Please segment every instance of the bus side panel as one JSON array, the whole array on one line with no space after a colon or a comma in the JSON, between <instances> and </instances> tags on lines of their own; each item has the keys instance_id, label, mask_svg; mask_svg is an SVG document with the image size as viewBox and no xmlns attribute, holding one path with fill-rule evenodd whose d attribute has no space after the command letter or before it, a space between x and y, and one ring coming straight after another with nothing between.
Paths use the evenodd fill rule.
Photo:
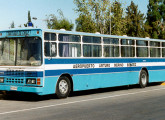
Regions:
<instances>
[{"instance_id":1,"label":"bus side panel","mask_svg":"<svg viewBox=\"0 0 165 120\"><path fill-rule=\"evenodd\" d=\"M74 91L76 91L92 89L100 88L111 87L126 85L133 84L137 84L139 81L139 72L126 72L124 73L117 73L105 74L101 74L85 75L79 75L73 76Z\"/></svg>"},{"instance_id":2,"label":"bus side panel","mask_svg":"<svg viewBox=\"0 0 165 120\"><path fill-rule=\"evenodd\" d=\"M162 71L149 71L149 82L154 82L165 81L165 70L160 70Z\"/></svg>"},{"instance_id":3,"label":"bus side panel","mask_svg":"<svg viewBox=\"0 0 165 120\"><path fill-rule=\"evenodd\" d=\"M50 94L54 94L55 93L56 85L58 78L59 77L45 77L44 86L44 88L43 95Z\"/></svg>"}]
</instances>

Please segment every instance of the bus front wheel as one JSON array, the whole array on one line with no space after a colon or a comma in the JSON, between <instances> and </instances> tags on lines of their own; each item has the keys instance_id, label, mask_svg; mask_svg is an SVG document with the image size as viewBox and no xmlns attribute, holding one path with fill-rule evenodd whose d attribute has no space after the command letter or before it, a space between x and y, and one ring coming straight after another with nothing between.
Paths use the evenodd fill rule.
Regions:
<instances>
[{"instance_id":1,"label":"bus front wheel","mask_svg":"<svg viewBox=\"0 0 165 120\"><path fill-rule=\"evenodd\" d=\"M63 98L67 98L68 97L71 90L71 84L69 78L68 78L64 76L60 77L57 83L56 90L56 94L59 99Z\"/></svg>"},{"instance_id":2,"label":"bus front wheel","mask_svg":"<svg viewBox=\"0 0 165 120\"><path fill-rule=\"evenodd\" d=\"M143 69L140 73L139 83L141 88L145 88L147 86L148 80L148 75L146 71L144 70Z\"/></svg>"}]
</instances>

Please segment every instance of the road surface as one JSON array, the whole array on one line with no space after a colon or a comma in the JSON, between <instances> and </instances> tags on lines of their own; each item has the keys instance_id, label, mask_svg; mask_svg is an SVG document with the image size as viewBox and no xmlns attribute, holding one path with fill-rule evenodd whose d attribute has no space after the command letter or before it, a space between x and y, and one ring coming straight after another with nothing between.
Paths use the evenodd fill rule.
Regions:
<instances>
[{"instance_id":1,"label":"road surface","mask_svg":"<svg viewBox=\"0 0 165 120\"><path fill-rule=\"evenodd\" d=\"M150 84L149 87L142 89L137 86L133 86L127 87L128 86L104 89L76 92L66 99L58 99L52 95L44 96L40 97L32 95L27 95L23 94L19 95L7 95L9 96L0 95L0 120L165 120L165 86L158 83L155 84Z\"/></svg>"}]
</instances>

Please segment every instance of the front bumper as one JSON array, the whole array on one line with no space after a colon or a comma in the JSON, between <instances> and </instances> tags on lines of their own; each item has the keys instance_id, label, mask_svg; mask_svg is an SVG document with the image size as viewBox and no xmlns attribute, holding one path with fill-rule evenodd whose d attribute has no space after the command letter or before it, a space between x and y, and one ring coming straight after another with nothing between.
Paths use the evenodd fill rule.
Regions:
<instances>
[{"instance_id":1,"label":"front bumper","mask_svg":"<svg viewBox=\"0 0 165 120\"><path fill-rule=\"evenodd\" d=\"M0 85L0 91L8 91L21 92L34 93L38 95L43 95L43 87L36 87L22 86L16 86L12 85L14 86L8 85Z\"/></svg>"}]
</instances>

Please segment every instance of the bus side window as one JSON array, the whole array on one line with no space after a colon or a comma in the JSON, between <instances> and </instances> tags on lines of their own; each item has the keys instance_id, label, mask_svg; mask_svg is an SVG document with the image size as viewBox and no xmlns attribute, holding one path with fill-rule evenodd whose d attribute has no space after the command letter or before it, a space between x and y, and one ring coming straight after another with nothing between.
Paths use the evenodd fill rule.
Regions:
<instances>
[{"instance_id":1,"label":"bus side window","mask_svg":"<svg viewBox=\"0 0 165 120\"><path fill-rule=\"evenodd\" d=\"M162 57L165 57L165 42L162 42Z\"/></svg>"},{"instance_id":2,"label":"bus side window","mask_svg":"<svg viewBox=\"0 0 165 120\"><path fill-rule=\"evenodd\" d=\"M45 42L45 51L44 52L46 57L55 57L57 52L55 51L57 51L56 48L56 43L52 42L53 43L49 42Z\"/></svg>"},{"instance_id":3,"label":"bus side window","mask_svg":"<svg viewBox=\"0 0 165 120\"><path fill-rule=\"evenodd\" d=\"M59 53L60 57L80 57L81 55L81 45L80 44L66 43L60 43L59 46Z\"/></svg>"},{"instance_id":4,"label":"bus side window","mask_svg":"<svg viewBox=\"0 0 165 120\"><path fill-rule=\"evenodd\" d=\"M50 57L50 43L49 42L45 42L45 44L44 49L45 47L44 52L46 57Z\"/></svg>"},{"instance_id":5,"label":"bus side window","mask_svg":"<svg viewBox=\"0 0 165 120\"><path fill-rule=\"evenodd\" d=\"M105 38L107 37L103 38L103 45L104 43L103 52L104 50L103 56L106 57L119 57L119 39L115 38Z\"/></svg>"},{"instance_id":6,"label":"bus side window","mask_svg":"<svg viewBox=\"0 0 165 120\"><path fill-rule=\"evenodd\" d=\"M52 41L51 46L51 57L55 57L57 52L56 51L56 43L53 43Z\"/></svg>"},{"instance_id":7,"label":"bus side window","mask_svg":"<svg viewBox=\"0 0 165 120\"><path fill-rule=\"evenodd\" d=\"M44 35L44 40L56 41L56 34L55 33L51 33L45 32Z\"/></svg>"},{"instance_id":8,"label":"bus side window","mask_svg":"<svg viewBox=\"0 0 165 120\"><path fill-rule=\"evenodd\" d=\"M124 57L135 57L135 53L134 40L126 39L121 39L121 56Z\"/></svg>"},{"instance_id":9,"label":"bus side window","mask_svg":"<svg viewBox=\"0 0 165 120\"><path fill-rule=\"evenodd\" d=\"M160 57L161 56L160 51L160 42L151 41L150 44L150 57Z\"/></svg>"}]
</instances>

